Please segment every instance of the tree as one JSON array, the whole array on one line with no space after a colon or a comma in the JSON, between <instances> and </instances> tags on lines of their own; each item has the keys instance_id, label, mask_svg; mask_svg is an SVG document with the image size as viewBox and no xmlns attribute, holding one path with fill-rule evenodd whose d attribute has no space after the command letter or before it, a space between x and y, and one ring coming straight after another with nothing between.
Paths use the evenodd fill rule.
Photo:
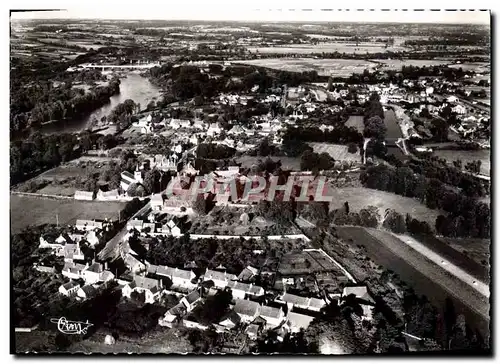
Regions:
<instances>
[{"instance_id":1,"label":"tree","mask_svg":"<svg viewBox=\"0 0 500 364\"><path fill-rule=\"evenodd\" d=\"M366 120L365 125L364 132L364 136L368 138L373 138L379 140L384 140L386 135L387 129L382 118L378 116L373 116Z\"/></svg>"},{"instance_id":2,"label":"tree","mask_svg":"<svg viewBox=\"0 0 500 364\"><path fill-rule=\"evenodd\" d=\"M208 297L203 305L199 305L193 312L193 314L201 323L206 324L212 324L220 322L224 315L228 313L230 304L232 300L232 295L231 290L223 290L218 292L214 295Z\"/></svg>"},{"instance_id":3,"label":"tree","mask_svg":"<svg viewBox=\"0 0 500 364\"><path fill-rule=\"evenodd\" d=\"M349 143L348 146L348 152L352 154L355 154L358 150L358 146L354 143Z\"/></svg>"},{"instance_id":4,"label":"tree","mask_svg":"<svg viewBox=\"0 0 500 364\"><path fill-rule=\"evenodd\" d=\"M406 225L405 218L399 213L392 209L388 211L387 210L385 219L383 223L383 226L388 229L395 233L400 234L404 234L406 231Z\"/></svg>"}]
</instances>

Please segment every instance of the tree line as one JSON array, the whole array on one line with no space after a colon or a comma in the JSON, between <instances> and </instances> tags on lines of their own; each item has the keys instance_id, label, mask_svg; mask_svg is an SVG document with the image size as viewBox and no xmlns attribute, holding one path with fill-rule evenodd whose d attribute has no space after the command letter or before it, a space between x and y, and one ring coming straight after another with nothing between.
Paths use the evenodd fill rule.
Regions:
<instances>
[{"instance_id":1,"label":"tree line","mask_svg":"<svg viewBox=\"0 0 500 364\"><path fill-rule=\"evenodd\" d=\"M363 171L360 177L362 184L366 187L395 193L404 196L414 198L425 204L428 208L445 210L448 214L448 219L456 225L460 224L460 228L455 234L459 233L464 237L471 237L486 238L490 237L491 222L490 207L486 204L475 199L456 192L447 187L439 180L432 178L427 178L419 174L414 173L411 168L405 166L397 168L392 168L386 165L379 165L370 167ZM443 229L440 224L436 220L436 229L443 233Z\"/></svg>"}]
</instances>

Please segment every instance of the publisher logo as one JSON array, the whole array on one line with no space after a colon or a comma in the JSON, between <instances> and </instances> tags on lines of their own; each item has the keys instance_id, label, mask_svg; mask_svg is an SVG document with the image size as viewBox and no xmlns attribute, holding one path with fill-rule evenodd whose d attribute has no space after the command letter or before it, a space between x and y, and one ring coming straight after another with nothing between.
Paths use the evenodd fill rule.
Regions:
<instances>
[{"instance_id":1,"label":"publisher logo","mask_svg":"<svg viewBox=\"0 0 500 364\"><path fill-rule=\"evenodd\" d=\"M88 322L88 319L86 322L76 321L70 321L65 318L66 317L62 317L58 319L51 319L50 321L57 324L58 330L62 333L71 335L80 334L86 334L89 327L93 326L93 324Z\"/></svg>"}]
</instances>

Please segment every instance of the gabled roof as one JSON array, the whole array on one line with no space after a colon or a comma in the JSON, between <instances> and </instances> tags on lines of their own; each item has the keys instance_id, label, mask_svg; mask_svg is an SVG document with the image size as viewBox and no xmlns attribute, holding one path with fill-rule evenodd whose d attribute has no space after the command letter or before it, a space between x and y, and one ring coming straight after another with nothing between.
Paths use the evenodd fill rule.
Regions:
<instances>
[{"instance_id":1,"label":"gabled roof","mask_svg":"<svg viewBox=\"0 0 500 364\"><path fill-rule=\"evenodd\" d=\"M354 286L352 287L345 287L343 292L343 296L348 296L352 294L354 294L357 298L371 303L375 303L374 299L369 294L366 286Z\"/></svg>"},{"instance_id":2,"label":"gabled roof","mask_svg":"<svg viewBox=\"0 0 500 364\"><path fill-rule=\"evenodd\" d=\"M96 294L97 292L97 290L91 285L86 285L80 288L83 292L84 292L87 297L90 297Z\"/></svg>"},{"instance_id":3,"label":"gabled roof","mask_svg":"<svg viewBox=\"0 0 500 364\"><path fill-rule=\"evenodd\" d=\"M135 283L135 287L152 290L152 289L156 288L160 288L160 283L158 280L140 276L135 275L137 276L134 276L133 283Z\"/></svg>"},{"instance_id":4,"label":"gabled roof","mask_svg":"<svg viewBox=\"0 0 500 364\"><path fill-rule=\"evenodd\" d=\"M261 294L263 293L263 289L262 287L251 284L244 283L235 281L231 281L228 283L228 287L234 290L238 290L246 292L246 293Z\"/></svg>"},{"instance_id":5,"label":"gabled roof","mask_svg":"<svg viewBox=\"0 0 500 364\"><path fill-rule=\"evenodd\" d=\"M65 290L69 290L76 287L80 287L81 286L77 283L73 281L67 283L62 285L62 286Z\"/></svg>"},{"instance_id":6,"label":"gabled roof","mask_svg":"<svg viewBox=\"0 0 500 364\"><path fill-rule=\"evenodd\" d=\"M186 295L185 297L188 303L192 304L193 303L199 300L201 297L198 291L196 290L195 290Z\"/></svg>"},{"instance_id":7,"label":"gabled roof","mask_svg":"<svg viewBox=\"0 0 500 364\"><path fill-rule=\"evenodd\" d=\"M311 298L309 303L309 307L311 307L320 309L325 306L326 306L326 302L324 300L316 298Z\"/></svg>"},{"instance_id":8,"label":"gabled roof","mask_svg":"<svg viewBox=\"0 0 500 364\"><path fill-rule=\"evenodd\" d=\"M293 312L289 312L287 316L288 321L290 325L290 327L300 330L301 328L306 329L309 325L314 319L314 317L297 313Z\"/></svg>"},{"instance_id":9,"label":"gabled roof","mask_svg":"<svg viewBox=\"0 0 500 364\"><path fill-rule=\"evenodd\" d=\"M299 296L288 293L285 293L279 298L283 301L287 303L291 303L296 305L307 306L308 306L310 302L310 298L304 297Z\"/></svg>"},{"instance_id":10,"label":"gabled roof","mask_svg":"<svg viewBox=\"0 0 500 364\"><path fill-rule=\"evenodd\" d=\"M129 179L135 180L135 178L133 174L128 171L123 171L121 174L122 177L125 177Z\"/></svg>"},{"instance_id":11,"label":"gabled roof","mask_svg":"<svg viewBox=\"0 0 500 364\"><path fill-rule=\"evenodd\" d=\"M158 266L156 271L154 273L158 275L175 278L187 280L192 280L190 279L194 278L194 273L191 271L174 268L166 266Z\"/></svg>"},{"instance_id":12,"label":"gabled roof","mask_svg":"<svg viewBox=\"0 0 500 364\"><path fill-rule=\"evenodd\" d=\"M207 270L204 275L204 279L206 280L215 279L215 280L228 281L236 280L238 278L233 274L228 274L224 272L220 272L208 269Z\"/></svg>"},{"instance_id":13,"label":"gabled roof","mask_svg":"<svg viewBox=\"0 0 500 364\"><path fill-rule=\"evenodd\" d=\"M88 271L98 273L102 273L103 271L103 267L101 263L99 263L95 262L86 269Z\"/></svg>"},{"instance_id":14,"label":"gabled roof","mask_svg":"<svg viewBox=\"0 0 500 364\"><path fill-rule=\"evenodd\" d=\"M248 280L258 273L258 271L257 269L250 266L244 268L242 272L238 275L238 280Z\"/></svg>"},{"instance_id":15,"label":"gabled roof","mask_svg":"<svg viewBox=\"0 0 500 364\"><path fill-rule=\"evenodd\" d=\"M260 316L264 318L268 317L269 318L279 318L280 316L282 311L279 309L274 307L266 306L262 306L260 312Z\"/></svg>"},{"instance_id":16,"label":"gabled roof","mask_svg":"<svg viewBox=\"0 0 500 364\"><path fill-rule=\"evenodd\" d=\"M219 324L227 320L231 321L235 325L241 321L241 320L238 314L233 310L232 310L222 318L219 322Z\"/></svg>"},{"instance_id":17,"label":"gabled roof","mask_svg":"<svg viewBox=\"0 0 500 364\"><path fill-rule=\"evenodd\" d=\"M237 299L234 301L236 302L233 308L233 309L237 314L250 316L254 317L258 313L260 306L258 303L249 300L245 300Z\"/></svg>"}]
</instances>

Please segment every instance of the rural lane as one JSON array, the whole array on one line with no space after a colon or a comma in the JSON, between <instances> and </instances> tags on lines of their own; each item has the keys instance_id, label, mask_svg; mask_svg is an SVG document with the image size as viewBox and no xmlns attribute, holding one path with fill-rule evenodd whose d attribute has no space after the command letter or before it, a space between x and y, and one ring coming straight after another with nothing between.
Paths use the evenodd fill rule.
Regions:
<instances>
[{"instance_id":1,"label":"rural lane","mask_svg":"<svg viewBox=\"0 0 500 364\"><path fill-rule=\"evenodd\" d=\"M98 255L99 259L103 261L109 259L109 258L114 259L118 257L119 251L119 246L123 239L127 233L127 224L111 239L107 242L105 247L100 251ZM150 202L149 202L133 215L127 222L147 212L151 207Z\"/></svg>"}]
</instances>

